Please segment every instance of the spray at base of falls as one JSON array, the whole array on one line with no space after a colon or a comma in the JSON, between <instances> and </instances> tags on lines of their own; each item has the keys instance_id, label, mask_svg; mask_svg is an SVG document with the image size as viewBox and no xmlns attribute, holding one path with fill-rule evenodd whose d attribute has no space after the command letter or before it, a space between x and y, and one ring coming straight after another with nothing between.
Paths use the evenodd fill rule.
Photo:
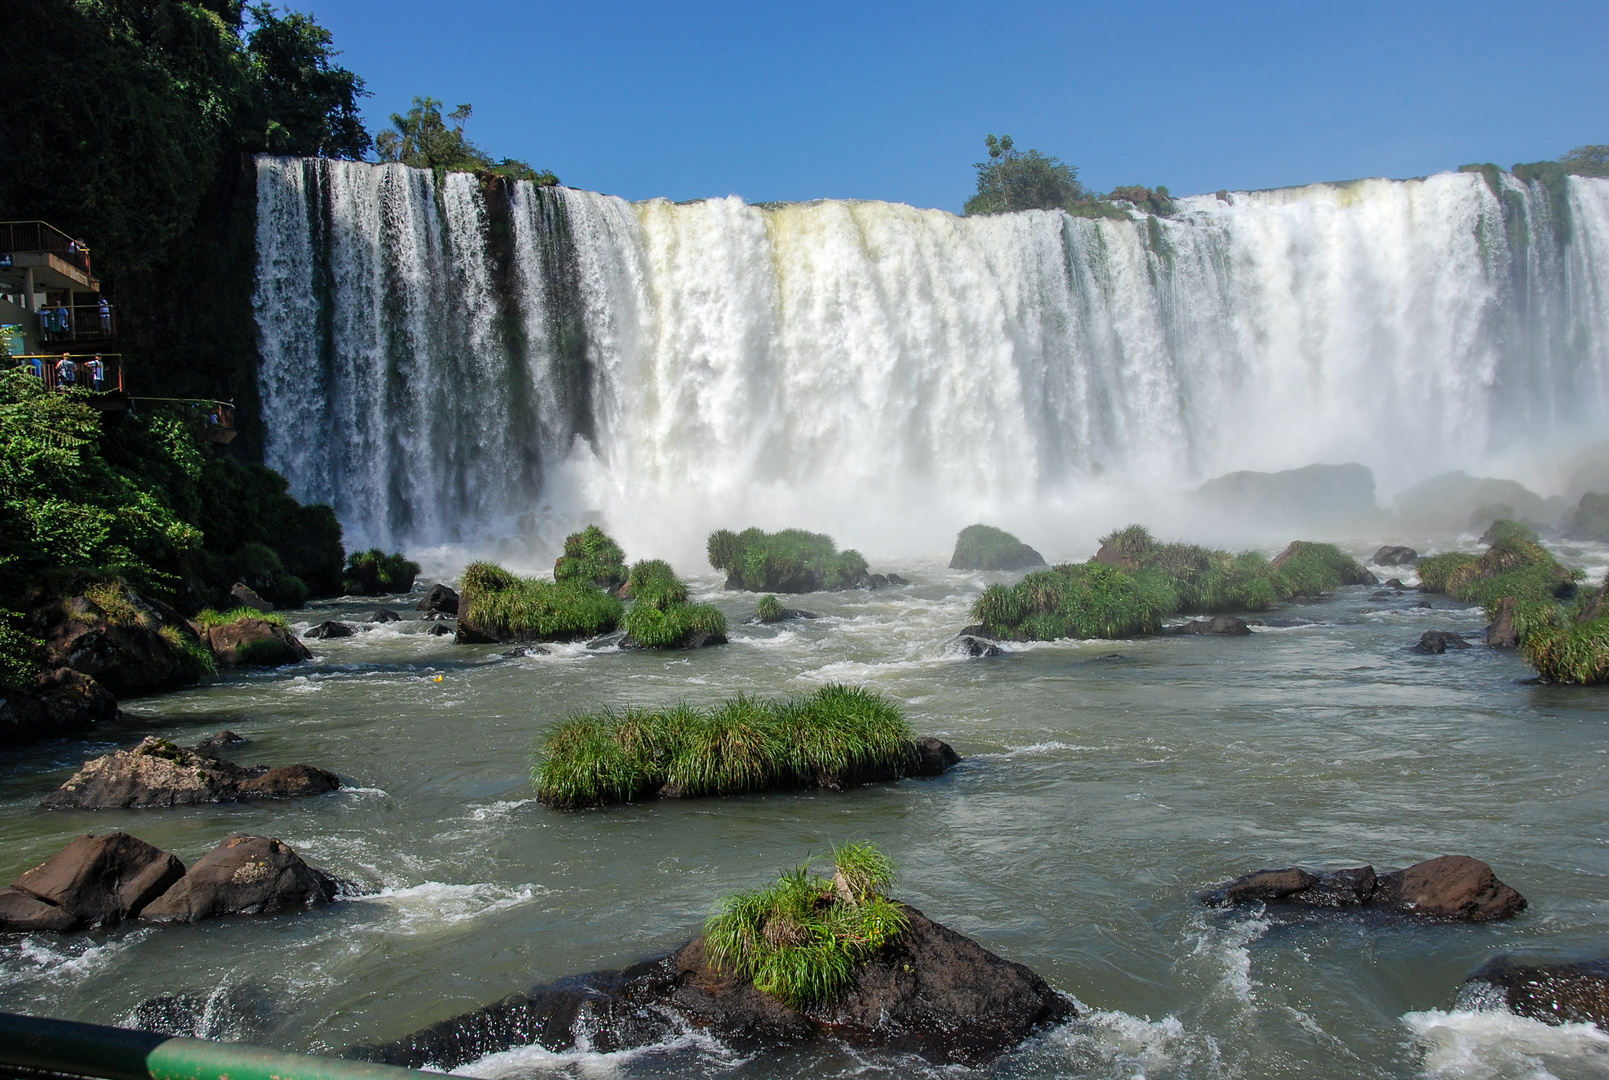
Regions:
<instances>
[{"instance_id":1,"label":"spray at base of falls","mask_svg":"<svg viewBox=\"0 0 1609 1080\"><path fill-rule=\"evenodd\" d=\"M352 545L486 547L490 537L525 535L534 560L579 520L599 514L632 555L698 560L710 528L803 526L877 553L937 550L975 519L1082 543L1136 513L1162 514L1179 490L1228 471L1361 461L1391 490L1435 473L1503 459L1540 442L1582 439L1609 406L1609 180L1567 178L1561 200L1508 174L1462 173L1182 199L1176 217L1094 220L1036 211L971 219L887 203L831 201L762 207L731 198L676 205L455 173L442 180L401 165L259 157L257 315L267 459L300 498L334 504Z\"/></svg>"}]
</instances>

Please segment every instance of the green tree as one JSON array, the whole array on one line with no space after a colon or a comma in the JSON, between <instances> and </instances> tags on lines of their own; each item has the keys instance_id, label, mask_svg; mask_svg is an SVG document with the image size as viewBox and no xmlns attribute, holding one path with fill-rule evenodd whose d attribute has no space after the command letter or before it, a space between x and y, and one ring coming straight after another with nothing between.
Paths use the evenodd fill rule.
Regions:
<instances>
[{"instance_id":1,"label":"green tree","mask_svg":"<svg viewBox=\"0 0 1609 1080\"><path fill-rule=\"evenodd\" d=\"M332 34L306 14L288 11L282 17L266 2L248 8L253 25L247 40L252 105L238 125L243 143L278 154L359 159L374 145L360 118L357 99L368 95L362 78L331 62L340 52L332 48Z\"/></svg>"},{"instance_id":2,"label":"green tree","mask_svg":"<svg viewBox=\"0 0 1609 1080\"><path fill-rule=\"evenodd\" d=\"M471 104L461 104L443 119L440 101L430 97L415 97L407 114L391 114L391 127L381 131L375 141L380 161L395 162L418 168L466 171L490 169L494 162L486 152L466 139L463 127L473 112Z\"/></svg>"},{"instance_id":3,"label":"green tree","mask_svg":"<svg viewBox=\"0 0 1609 1080\"><path fill-rule=\"evenodd\" d=\"M1566 173L1580 176L1599 177L1609 176L1609 145L1584 145L1571 150L1560 159Z\"/></svg>"},{"instance_id":4,"label":"green tree","mask_svg":"<svg viewBox=\"0 0 1609 1080\"><path fill-rule=\"evenodd\" d=\"M987 214L1032 209L1067 209L1087 197L1077 178L1077 169L1052 156L1045 156L1035 149L1024 152L1016 150L1010 135L998 137L990 133L985 140L989 155L989 161L974 163L977 170L977 193L964 205L966 215Z\"/></svg>"}]
</instances>

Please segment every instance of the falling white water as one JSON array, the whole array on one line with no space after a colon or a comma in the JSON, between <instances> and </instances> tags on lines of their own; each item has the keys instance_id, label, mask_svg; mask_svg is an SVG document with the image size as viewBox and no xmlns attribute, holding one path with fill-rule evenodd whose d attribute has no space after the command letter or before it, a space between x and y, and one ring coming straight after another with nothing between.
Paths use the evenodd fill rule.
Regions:
<instances>
[{"instance_id":1,"label":"falling white water","mask_svg":"<svg viewBox=\"0 0 1609 1080\"><path fill-rule=\"evenodd\" d=\"M258 161L258 313L266 455L300 497L333 502L350 543L420 546L518 534L559 535L587 515L599 515L633 554L693 558L713 526L808 526L875 552L939 550L959 526L981 518L1043 534L1051 550L1064 550L1187 487L1228 471L1361 461L1388 492L1450 468L1471 468L1590 436L1609 405L1609 180L1568 180L1569 221L1553 222L1545 189L1501 173L1496 193L1478 173L1187 198L1175 217L1095 221L1039 211L972 219L890 203L829 201L759 208L732 198L678 205L449 175L443 184L403 166L262 157Z\"/></svg>"}]
</instances>

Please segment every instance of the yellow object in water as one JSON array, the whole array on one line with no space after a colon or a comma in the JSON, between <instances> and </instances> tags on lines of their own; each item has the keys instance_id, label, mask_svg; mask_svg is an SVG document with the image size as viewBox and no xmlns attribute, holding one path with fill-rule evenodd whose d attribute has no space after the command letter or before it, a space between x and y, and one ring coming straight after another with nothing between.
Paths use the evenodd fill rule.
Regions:
<instances>
[{"instance_id":1,"label":"yellow object in water","mask_svg":"<svg viewBox=\"0 0 1609 1080\"><path fill-rule=\"evenodd\" d=\"M444 676L439 674L431 677L431 681L439 683L443 681Z\"/></svg>"}]
</instances>

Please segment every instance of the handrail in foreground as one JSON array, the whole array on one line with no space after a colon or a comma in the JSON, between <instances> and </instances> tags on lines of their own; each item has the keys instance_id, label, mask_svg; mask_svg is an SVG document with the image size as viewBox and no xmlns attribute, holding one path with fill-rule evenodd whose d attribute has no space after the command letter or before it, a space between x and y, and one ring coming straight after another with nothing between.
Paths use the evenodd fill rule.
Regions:
<instances>
[{"instance_id":1,"label":"handrail in foreground","mask_svg":"<svg viewBox=\"0 0 1609 1080\"><path fill-rule=\"evenodd\" d=\"M246 1045L164 1035L159 1033L0 1012L0 1066L105 1080L411 1080L441 1080L442 1075L394 1066L278 1051Z\"/></svg>"}]
</instances>

